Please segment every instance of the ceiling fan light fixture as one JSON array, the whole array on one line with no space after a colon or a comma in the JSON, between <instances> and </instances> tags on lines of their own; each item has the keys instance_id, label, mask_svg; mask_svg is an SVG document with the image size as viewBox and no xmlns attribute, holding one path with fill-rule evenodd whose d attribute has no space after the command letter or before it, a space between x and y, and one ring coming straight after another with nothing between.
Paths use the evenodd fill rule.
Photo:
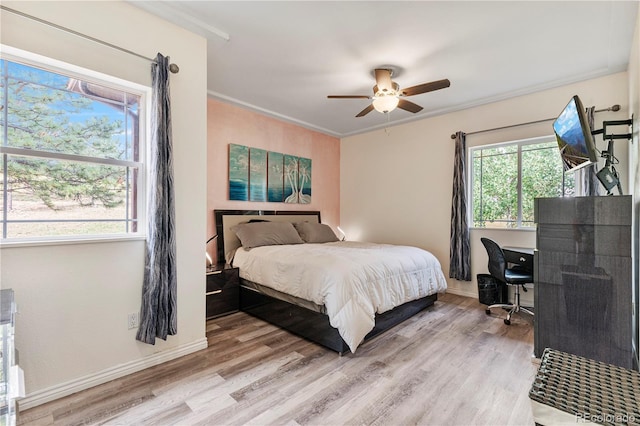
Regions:
<instances>
[{"instance_id":1,"label":"ceiling fan light fixture","mask_svg":"<svg viewBox=\"0 0 640 426\"><path fill-rule=\"evenodd\" d=\"M391 80L393 70L388 68L376 68L374 72L376 84L373 88L373 95L368 96L364 95L329 95L328 98L347 99L372 99L372 102L355 116L356 118L365 116L375 109L377 111L381 113L388 113L398 108L415 114L424 109L420 106L403 98L450 87L450 81L446 79L425 83L410 87L401 89L397 83ZM400 102L400 97L403 97L402 102Z\"/></svg>"},{"instance_id":2,"label":"ceiling fan light fixture","mask_svg":"<svg viewBox=\"0 0 640 426\"><path fill-rule=\"evenodd\" d=\"M393 111L397 106L399 102L399 98L395 93L389 94L383 94L379 92L375 97L372 104L376 111L383 113L387 113Z\"/></svg>"}]
</instances>

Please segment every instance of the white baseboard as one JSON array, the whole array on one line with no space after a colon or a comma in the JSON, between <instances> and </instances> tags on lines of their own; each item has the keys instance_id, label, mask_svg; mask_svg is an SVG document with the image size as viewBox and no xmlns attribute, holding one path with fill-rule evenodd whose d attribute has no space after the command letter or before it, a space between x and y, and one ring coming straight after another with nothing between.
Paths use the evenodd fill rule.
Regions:
<instances>
[{"instance_id":1,"label":"white baseboard","mask_svg":"<svg viewBox=\"0 0 640 426\"><path fill-rule=\"evenodd\" d=\"M462 291L458 289L447 288L446 293L454 294L456 295L473 298L477 299L478 298L478 294L476 292L472 291Z\"/></svg>"},{"instance_id":2,"label":"white baseboard","mask_svg":"<svg viewBox=\"0 0 640 426\"><path fill-rule=\"evenodd\" d=\"M530 286L527 293L521 292L521 305L527 307L534 307L533 290ZM460 289L456 289L448 288L445 293L453 294L461 296L473 298L477 300L478 296L477 292L471 291L461 291ZM513 301L512 295L510 295L509 300Z\"/></svg>"},{"instance_id":3,"label":"white baseboard","mask_svg":"<svg viewBox=\"0 0 640 426\"><path fill-rule=\"evenodd\" d=\"M123 364L108 368L99 372L41 390L27 394L25 398L19 400L19 409L24 410L61 398L72 394L107 382L145 369L207 348L208 345L206 337L196 341Z\"/></svg>"}]
</instances>

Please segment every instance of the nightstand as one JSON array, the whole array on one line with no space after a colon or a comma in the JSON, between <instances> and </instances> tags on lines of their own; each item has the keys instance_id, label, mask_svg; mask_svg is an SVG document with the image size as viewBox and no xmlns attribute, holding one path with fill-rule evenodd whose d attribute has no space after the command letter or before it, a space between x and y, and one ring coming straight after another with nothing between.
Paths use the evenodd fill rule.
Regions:
<instances>
[{"instance_id":1,"label":"nightstand","mask_svg":"<svg viewBox=\"0 0 640 426\"><path fill-rule=\"evenodd\" d=\"M239 269L223 264L217 264L212 269L208 269L206 275L206 319L212 318L232 313L239 310Z\"/></svg>"}]
</instances>

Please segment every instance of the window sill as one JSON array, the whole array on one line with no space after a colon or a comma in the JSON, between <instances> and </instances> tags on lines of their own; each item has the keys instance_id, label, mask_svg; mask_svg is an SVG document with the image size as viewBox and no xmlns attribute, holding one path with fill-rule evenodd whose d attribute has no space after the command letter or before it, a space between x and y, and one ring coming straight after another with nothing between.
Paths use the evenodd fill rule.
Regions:
<instances>
[{"instance_id":1,"label":"window sill","mask_svg":"<svg viewBox=\"0 0 640 426\"><path fill-rule=\"evenodd\" d=\"M146 235L142 234L128 235L121 235L97 236L77 237L75 238L69 237L57 239L33 239L11 240L10 239L0 242L0 249L7 248L42 246L74 245L77 244L91 244L108 243L128 241L143 241L146 239Z\"/></svg>"},{"instance_id":2,"label":"window sill","mask_svg":"<svg viewBox=\"0 0 640 426\"><path fill-rule=\"evenodd\" d=\"M477 227L471 227L468 229L475 231L509 231L528 232L535 232L537 228L497 228Z\"/></svg>"}]
</instances>

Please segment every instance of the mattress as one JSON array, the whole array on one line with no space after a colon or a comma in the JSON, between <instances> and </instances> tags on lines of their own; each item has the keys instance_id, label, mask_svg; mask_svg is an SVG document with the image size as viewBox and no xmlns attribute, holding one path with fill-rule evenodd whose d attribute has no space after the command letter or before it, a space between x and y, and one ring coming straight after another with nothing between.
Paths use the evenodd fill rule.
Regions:
<instances>
[{"instance_id":1,"label":"mattress","mask_svg":"<svg viewBox=\"0 0 640 426\"><path fill-rule=\"evenodd\" d=\"M245 287L265 295L305 308L318 313L326 314L326 309L323 305L319 305L313 302L279 291L267 286L256 283L243 279L241 279L241 285Z\"/></svg>"},{"instance_id":2,"label":"mattress","mask_svg":"<svg viewBox=\"0 0 640 426\"><path fill-rule=\"evenodd\" d=\"M353 353L375 324L375 313L383 313L407 302L446 290L446 280L438 261L430 252L414 247L355 242L334 242L330 243L263 246L250 249L241 248L236 251L232 265L239 267L241 278L325 307L331 326L337 329Z\"/></svg>"}]
</instances>

